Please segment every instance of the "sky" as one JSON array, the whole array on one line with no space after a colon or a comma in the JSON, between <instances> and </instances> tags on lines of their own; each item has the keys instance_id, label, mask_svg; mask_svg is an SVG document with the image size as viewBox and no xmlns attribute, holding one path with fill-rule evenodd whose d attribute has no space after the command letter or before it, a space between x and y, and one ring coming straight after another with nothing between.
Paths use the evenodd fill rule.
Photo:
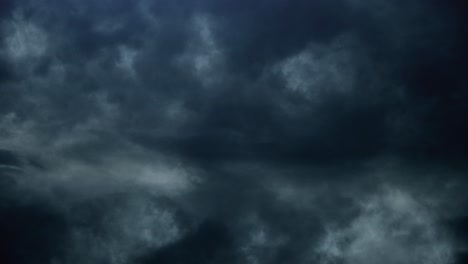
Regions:
<instances>
[{"instance_id":1,"label":"sky","mask_svg":"<svg viewBox=\"0 0 468 264\"><path fill-rule=\"evenodd\" d=\"M218 264L468 264L468 72L467 3L462 0L439 1L435 0L134 0L1 0L0 9L0 264Z\"/></svg>"}]
</instances>

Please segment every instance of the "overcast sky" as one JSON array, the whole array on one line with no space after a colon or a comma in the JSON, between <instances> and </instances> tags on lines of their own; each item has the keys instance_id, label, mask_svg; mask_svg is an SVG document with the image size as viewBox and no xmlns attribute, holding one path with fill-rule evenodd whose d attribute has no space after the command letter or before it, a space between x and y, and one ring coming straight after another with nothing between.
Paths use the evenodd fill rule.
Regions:
<instances>
[{"instance_id":1,"label":"overcast sky","mask_svg":"<svg viewBox=\"0 0 468 264\"><path fill-rule=\"evenodd\" d=\"M467 3L462 0L153 0L2 0L0 6L0 263L5 264L390 264L468 264L468 72Z\"/></svg>"}]
</instances>

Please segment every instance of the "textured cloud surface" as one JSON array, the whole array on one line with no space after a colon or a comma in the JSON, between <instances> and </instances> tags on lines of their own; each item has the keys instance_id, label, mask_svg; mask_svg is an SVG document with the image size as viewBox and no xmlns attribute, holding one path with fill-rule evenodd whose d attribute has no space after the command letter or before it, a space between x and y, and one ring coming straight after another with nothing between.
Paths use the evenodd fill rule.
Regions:
<instances>
[{"instance_id":1,"label":"textured cloud surface","mask_svg":"<svg viewBox=\"0 0 468 264\"><path fill-rule=\"evenodd\" d=\"M466 14L467 5L462 1L269 0L155 0L85 0L45 1L19 0L0 3L0 263L69 264L78 263L141 264L236 263L455 264L468 262L468 177L468 111Z\"/></svg>"}]
</instances>

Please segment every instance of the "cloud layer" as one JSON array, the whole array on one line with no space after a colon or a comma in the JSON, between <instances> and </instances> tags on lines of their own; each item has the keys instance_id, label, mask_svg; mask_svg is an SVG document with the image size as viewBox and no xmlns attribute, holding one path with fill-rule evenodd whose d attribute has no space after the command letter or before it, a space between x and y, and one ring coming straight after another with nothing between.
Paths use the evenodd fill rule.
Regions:
<instances>
[{"instance_id":1,"label":"cloud layer","mask_svg":"<svg viewBox=\"0 0 468 264\"><path fill-rule=\"evenodd\" d=\"M468 6L460 1L359 1L355 0L317 1L146 0L78 1L7 1L0 6L0 234L0 263L110 263L115 264L138 263L324 263L443 264L467 262L468 234L466 160L468 153L467 62L464 12Z\"/></svg>"}]
</instances>

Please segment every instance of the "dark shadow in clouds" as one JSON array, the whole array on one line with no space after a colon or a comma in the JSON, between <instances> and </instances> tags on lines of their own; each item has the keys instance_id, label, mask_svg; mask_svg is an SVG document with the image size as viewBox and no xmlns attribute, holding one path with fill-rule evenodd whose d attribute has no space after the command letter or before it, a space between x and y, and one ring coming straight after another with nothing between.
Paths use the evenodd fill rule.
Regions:
<instances>
[{"instance_id":1,"label":"dark shadow in clouds","mask_svg":"<svg viewBox=\"0 0 468 264\"><path fill-rule=\"evenodd\" d=\"M180 264L184 263L193 264L199 264L216 262L231 263L237 263L236 259L236 255L229 229L221 224L209 221L204 223L203 223L191 234L173 244L169 245L158 250L143 257L140 263L145 264L159 263L164 264L169 263Z\"/></svg>"},{"instance_id":2,"label":"dark shadow in clouds","mask_svg":"<svg viewBox=\"0 0 468 264\"><path fill-rule=\"evenodd\" d=\"M5 264L22 263L49 263L61 255L65 249L63 248L68 234L68 227L62 212L49 207L41 201L31 202L23 203L25 202L7 201L7 205L3 204L0 208L0 229L2 236L0 243L0 261Z\"/></svg>"}]
</instances>

